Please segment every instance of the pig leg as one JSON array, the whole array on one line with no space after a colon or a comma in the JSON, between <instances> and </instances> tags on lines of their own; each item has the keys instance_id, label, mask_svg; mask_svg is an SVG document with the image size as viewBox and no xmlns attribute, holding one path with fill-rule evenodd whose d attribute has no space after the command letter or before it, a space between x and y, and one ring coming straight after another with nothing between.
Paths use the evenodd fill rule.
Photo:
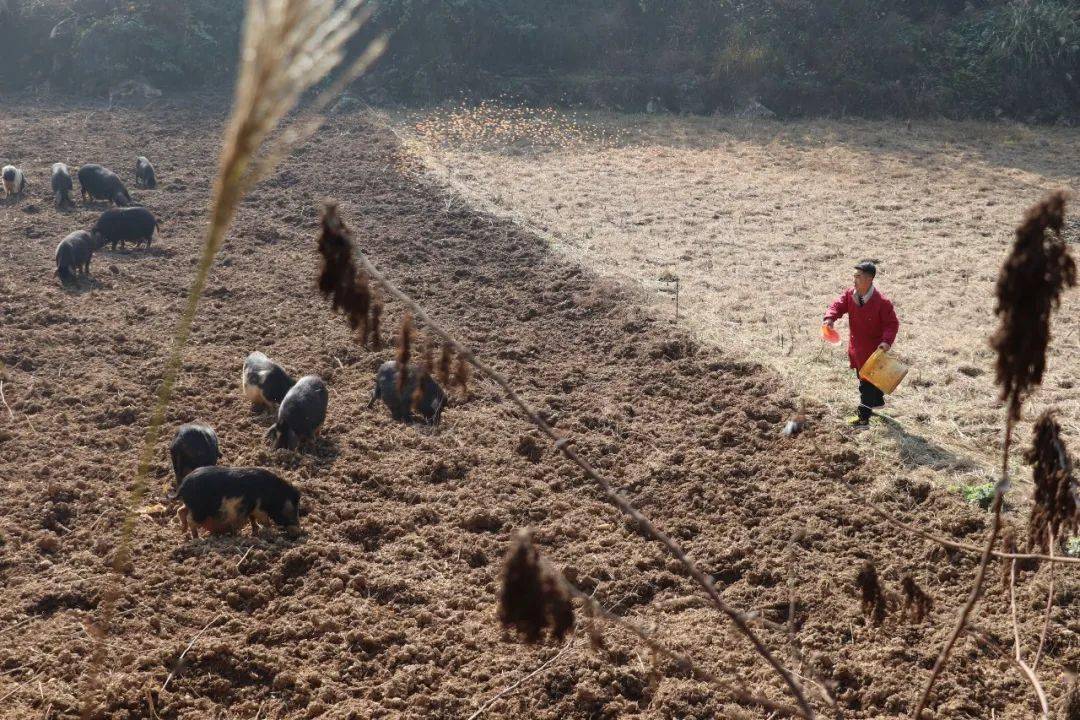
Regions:
<instances>
[{"instance_id":1,"label":"pig leg","mask_svg":"<svg viewBox=\"0 0 1080 720\"><path fill-rule=\"evenodd\" d=\"M189 527L188 518L189 512L187 506L181 506L178 511L177 514L182 526L182 535L189 533Z\"/></svg>"},{"instance_id":2,"label":"pig leg","mask_svg":"<svg viewBox=\"0 0 1080 720\"><path fill-rule=\"evenodd\" d=\"M256 518L253 513L249 518L251 528L253 536L257 536L259 531L258 524Z\"/></svg>"},{"instance_id":3,"label":"pig leg","mask_svg":"<svg viewBox=\"0 0 1080 720\"><path fill-rule=\"evenodd\" d=\"M379 387L379 383L376 381L370 397L368 405L368 409L373 408L376 402L380 396Z\"/></svg>"}]
</instances>

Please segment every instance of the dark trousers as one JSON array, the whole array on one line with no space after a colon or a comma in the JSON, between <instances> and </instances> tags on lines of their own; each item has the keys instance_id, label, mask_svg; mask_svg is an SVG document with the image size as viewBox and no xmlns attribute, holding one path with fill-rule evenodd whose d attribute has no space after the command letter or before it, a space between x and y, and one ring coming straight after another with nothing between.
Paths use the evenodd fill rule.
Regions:
<instances>
[{"instance_id":1,"label":"dark trousers","mask_svg":"<svg viewBox=\"0 0 1080 720\"><path fill-rule=\"evenodd\" d=\"M878 388L871 383L860 378L859 382L860 404L858 411L858 415L861 420L869 420L873 413L872 409L879 408L884 406L884 393ZM859 376L857 370L855 375Z\"/></svg>"}]
</instances>

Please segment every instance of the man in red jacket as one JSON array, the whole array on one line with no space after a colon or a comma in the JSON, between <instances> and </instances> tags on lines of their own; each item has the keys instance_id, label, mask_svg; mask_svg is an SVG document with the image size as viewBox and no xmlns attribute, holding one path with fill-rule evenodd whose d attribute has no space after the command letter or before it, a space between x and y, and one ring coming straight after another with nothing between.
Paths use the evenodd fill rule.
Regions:
<instances>
[{"instance_id":1,"label":"man in red jacket","mask_svg":"<svg viewBox=\"0 0 1080 720\"><path fill-rule=\"evenodd\" d=\"M847 290L830 305L823 322L832 329L836 320L846 314L849 318L849 338L848 353L851 366L856 372L878 348L888 351L894 342L899 328L899 323L892 302L873 286L876 270L875 264L870 261L864 261L855 266L854 287ZM884 407L884 393L868 381L860 379L860 403L857 416L850 421L854 427L867 427L874 408Z\"/></svg>"}]
</instances>

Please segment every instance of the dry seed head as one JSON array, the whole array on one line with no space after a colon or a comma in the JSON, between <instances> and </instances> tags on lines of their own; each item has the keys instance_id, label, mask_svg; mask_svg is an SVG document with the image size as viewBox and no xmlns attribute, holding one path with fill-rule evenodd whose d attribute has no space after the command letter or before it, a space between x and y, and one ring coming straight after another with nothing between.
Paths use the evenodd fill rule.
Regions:
<instances>
[{"instance_id":1,"label":"dry seed head","mask_svg":"<svg viewBox=\"0 0 1080 720\"><path fill-rule=\"evenodd\" d=\"M318 286L323 295L331 298L333 310L343 310L352 329L358 332L361 343L366 347L380 348L379 325L382 308L370 286L367 275L355 263L353 239L351 232L341 219L335 203L324 204L321 233L317 247L322 259Z\"/></svg>"},{"instance_id":2,"label":"dry seed head","mask_svg":"<svg viewBox=\"0 0 1080 720\"><path fill-rule=\"evenodd\" d=\"M413 410L418 410L423 399L425 382L430 376L434 361L430 343L425 342L420 365L418 371L417 381L413 393L411 400L411 406Z\"/></svg>"},{"instance_id":3,"label":"dry seed head","mask_svg":"<svg viewBox=\"0 0 1080 720\"><path fill-rule=\"evenodd\" d=\"M861 593L861 608L864 615L872 617L873 623L876 626L881 624L885 617L887 606L886 596L879 581L875 566L868 560L863 563L856 577L856 583Z\"/></svg>"},{"instance_id":4,"label":"dry seed head","mask_svg":"<svg viewBox=\"0 0 1080 720\"><path fill-rule=\"evenodd\" d=\"M1057 192L1030 209L1016 232L1016 239L1011 252L1002 268L997 282L995 314L1000 318L1000 325L989 343L997 353L996 382L1000 387L1001 400L1006 401L1010 420L1019 420L1021 405L1033 388L1041 383L1050 336L1050 313L1059 305L1062 291L1077 284L1076 265L1060 235L1064 219L1065 193ZM1054 235L1047 234L1048 229L1054 231Z\"/></svg>"},{"instance_id":5,"label":"dry seed head","mask_svg":"<svg viewBox=\"0 0 1080 720\"><path fill-rule=\"evenodd\" d=\"M1024 460L1033 466L1033 506L1029 522L1028 547L1039 547L1045 554L1049 547L1051 537L1056 538L1077 532L1079 519L1072 460L1060 435L1061 429L1056 420L1054 410L1046 410L1039 418L1033 428L1033 444L1025 453Z\"/></svg>"},{"instance_id":6,"label":"dry seed head","mask_svg":"<svg viewBox=\"0 0 1080 720\"><path fill-rule=\"evenodd\" d=\"M448 344L444 344L442 347L437 367L436 376L438 380L444 387L448 387L450 383L450 377L452 362L452 347Z\"/></svg>"},{"instance_id":7,"label":"dry seed head","mask_svg":"<svg viewBox=\"0 0 1080 720\"><path fill-rule=\"evenodd\" d=\"M398 396L402 397L406 384L409 371L408 366L411 357L412 331L412 314L406 313L400 327L397 354L397 377L396 384Z\"/></svg>"},{"instance_id":8,"label":"dry seed head","mask_svg":"<svg viewBox=\"0 0 1080 720\"><path fill-rule=\"evenodd\" d=\"M468 387L471 371L469 364L463 357L458 357L451 384L460 388L464 396L468 396Z\"/></svg>"},{"instance_id":9,"label":"dry seed head","mask_svg":"<svg viewBox=\"0 0 1080 720\"><path fill-rule=\"evenodd\" d=\"M322 230L318 243L318 250L322 258L318 286L323 295L331 298L333 311L343 310L353 330L358 330L362 339L366 343L369 327L368 315L372 305L372 296L366 275L359 271L353 258L351 234L339 217L335 203L327 203L323 209Z\"/></svg>"},{"instance_id":10,"label":"dry seed head","mask_svg":"<svg viewBox=\"0 0 1080 720\"><path fill-rule=\"evenodd\" d=\"M501 573L498 616L502 626L517 629L528 643L538 642L548 628L554 638L560 641L573 626L574 621L573 606L560 581L553 571L547 568L533 544L528 530L522 530L517 535L504 561Z\"/></svg>"},{"instance_id":11,"label":"dry seed head","mask_svg":"<svg viewBox=\"0 0 1080 720\"><path fill-rule=\"evenodd\" d=\"M376 349L381 349L382 343L380 332L380 323L383 310L383 306L379 301L374 301L371 308L371 313L369 326L370 332L370 346Z\"/></svg>"},{"instance_id":12,"label":"dry seed head","mask_svg":"<svg viewBox=\"0 0 1080 720\"><path fill-rule=\"evenodd\" d=\"M903 593L903 600L902 613L916 623L921 623L933 608L933 599L917 585L912 575L906 573L901 582L901 586Z\"/></svg>"}]
</instances>

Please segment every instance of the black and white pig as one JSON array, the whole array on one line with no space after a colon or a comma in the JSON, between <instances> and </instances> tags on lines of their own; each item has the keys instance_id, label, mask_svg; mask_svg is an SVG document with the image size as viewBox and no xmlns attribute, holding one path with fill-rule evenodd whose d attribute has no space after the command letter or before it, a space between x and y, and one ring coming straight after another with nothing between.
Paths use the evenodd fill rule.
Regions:
<instances>
[{"instance_id":1,"label":"black and white pig","mask_svg":"<svg viewBox=\"0 0 1080 720\"><path fill-rule=\"evenodd\" d=\"M71 192L73 188L73 181L68 168L65 163L60 162L52 164L51 175L51 185L55 198L55 204L58 209L71 203Z\"/></svg>"},{"instance_id":2,"label":"black and white pig","mask_svg":"<svg viewBox=\"0 0 1080 720\"><path fill-rule=\"evenodd\" d=\"M398 362L389 360L381 365L378 370L368 408L373 407L376 401L381 398L395 420L411 423L415 421L414 408L429 425L438 425L441 420L441 413L448 403L447 395L439 384L429 375L424 376L421 386L421 395L418 403L414 406L413 400L421 374L419 370L414 368L406 371L407 375L402 394L398 392Z\"/></svg>"},{"instance_id":3,"label":"black and white pig","mask_svg":"<svg viewBox=\"0 0 1080 720\"><path fill-rule=\"evenodd\" d=\"M278 409L277 422L266 432L273 447L278 449L285 448L296 450L302 442L312 440L327 416L328 393L325 383L320 377L312 375L303 377L287 392Z\"/></svg>"},{"instance_id":4,"label":"black and white pig","mask_svg":"<svg viewBox=\"0 0 1080 720\"><path fill-rule=\"evenodd\" d=\"M184 424L177 431L170 445L170 456L178 485L189 474L199 468L216 465L219 458L219 448L218 439L213 429L207 426L195 424Z\"/></svg>"},{"instance_id":5,"label":"black and white pig","mask_svg":"<svg viewBox=\"0 0 1080 720\"><path fill-rule=\"evenodd\" d=\"M300 493L294 486L270 471L259 468L233 468L212 466L198 469L188 474L181 483L174 497L184 502L177 512L184 532L197 540L199 528L211 533L233 533L249 523L253 534L257 533L259 524L269 526L273 524L284 527L289 534L294 535L300 533Z\"/></svg>"},{"instance_id":6,"label":"black and white pig","mask_svg":"<svg viewBox=\"0 0 1080 720\"><path fill-rule=\"evenodd\" d=\"M82 199L85 203L87 197L93 200L106 200L118 206L127 206L132 204L132 199L128 191L118 176L111 171L98 164L88 164L78 168L77 175L80 185Z\"/></svg>"},{"instance_id":7,"label":"black and white pig","mask_svg":"<svg viewBox=\"0 0 1080 720\"><path fill-rule=\"evenodd\" d=\"M18 168L12 165L5 165L0 173L5 193L5 197L11 198L15 196L21 196L25 190L28 184L24 173Z\"/></svg>"},{"instance_id":8,"label":"black and white pig","mask_svg":"<svg viewBox=\"0 0 1080 720\"><path fill-rule=\"evenodd\" d=\"M88 231L77 231L68 235L58 244L56 252L56 262L57 268L55 273L65 284L75 279L76 272L88 274L96 244Z\"/></svg>"},{"instance_id":9,"label":"black and white pig","mask_svg":"<svg viewBox=\"0 0 1080 720\"><path fill-rule=\"evenodd\" d=\"M156 188L157 183L155 169L148 159L144 156L139 156L136 161L135 168L135 181L136 187L143 187L151 189Z\"/></svg>"},{"instance_id":10,"label":"black and white pig","mask_svg":"<svg viewBox=\"0 0 1080 720\"><path fill-rule=\"evenodd\" d=\"M242 372L242 388L245 395L254 406L263 406L272 409L282 401L287 393L297 382L279 365L275 363L262 352L254 351L249 354L245 360Z\"/></svg>"},{"instance_id":11,"label":"black and white pig","mask_svg":"<svg viewBox=\"0 0 1080 720\"><path fill-rule=\"evenodd\" d=\"M124 248L126 241L133 241L137 246L144 241L149 248L155 228L160 228L160 223L148 209L141 207L124 207L110 209L103 212L91 231L98 248L110 243L114 251L118 242Z\"/></svg>"}]
</instances>

